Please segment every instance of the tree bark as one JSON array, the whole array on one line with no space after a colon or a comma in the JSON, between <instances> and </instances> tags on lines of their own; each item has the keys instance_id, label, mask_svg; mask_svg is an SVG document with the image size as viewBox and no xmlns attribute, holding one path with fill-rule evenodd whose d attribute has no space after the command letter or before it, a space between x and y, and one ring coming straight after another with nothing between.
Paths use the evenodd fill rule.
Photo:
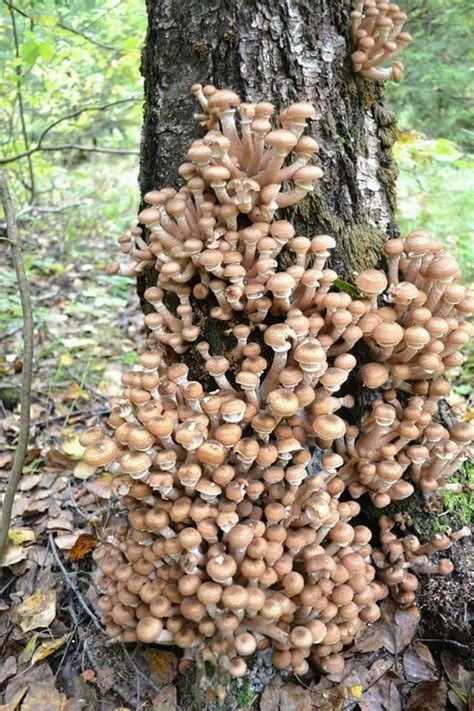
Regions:
<instances>
[{"instance_id":1,"label":"tree bark","mask_svg":"<svg viewBox=\"0 0 474 711\"><path fill-rule=\"evenodd\" d=\"M281 215L292 221L298 233L309 237L322 232L335 236L337 243L330 265L344 279L351 281L356 271L377 265L386 238L398 233L394 218L396 166L389 150L396 137L395 116L383 105L383 92L380 83L363 81L352 72L350 56L353 50L349 35L351 0L221 0L147 0L148 29L141 68L145 79L145 104L141 157L140 186L142 194L153 188L179 185L178 167L184 160L189 143L202 133L192 116L198 107L189 87L196 82L235 89L243 101L268 100L279 109L296 100L309 100L316 108L317 120L313 121L309 131L321 146L317 163L325 172L317 188L301 204ZM156 274L151 270L139 279L138 290L144 311L150 310L143 298L144 289L155 282ZM208 331L208 340L221 340Z\"/></svg>"}]
</instances>

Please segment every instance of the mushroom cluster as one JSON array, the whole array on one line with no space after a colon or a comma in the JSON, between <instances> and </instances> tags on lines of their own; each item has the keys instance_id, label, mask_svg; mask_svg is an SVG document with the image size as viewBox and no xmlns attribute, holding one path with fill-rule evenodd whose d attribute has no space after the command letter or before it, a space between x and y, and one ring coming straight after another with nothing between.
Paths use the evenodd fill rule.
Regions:
<instances>
[{"instance_id":1,"label":"mushroom cluster","mask_svg":"<svg viewBox=\"0 0 474 711\"><path fill-rule=\"evenodd\" d=\"M114 474L114 491L128 517L93 554L100 572L98 606L111 639L177 644L187 658L208 660L237 677L246 673L245 656L272 646L274 666L304 674L311 660L326 672L341 673L344 663L341 653L365 625L379 618L378 602L391 592L406 603L415 557L428 554L428 547L400 544L405 554L397 557L390 526L386 526L379 550L371 547L371 530L352 521L361 512L356 498L367 492L377 507L408 496L414 489L407 476L425 492L441 488L466 451L472 432L461 421L447 430L432 421L440 398L448 393L442 372L453 365L472 298L451 283L457 271L432 239L415 249L421 233L387 243L389 278L375 269L361 273L356 281L360 299L336 290L337 274L326 265L336 241L329 235L301 236L276 211L303 199L323 173L309 162L317 152L317 143L302 133L315 111L308 103L293 104L279 114L280 128L271 129L272 104L242 104L235 92L197 85L192 88L203 110L196 118L207 130L204 138L193 143L179 172L186 184L181 188L149 191L137 226L119 240L122 251L132 257L131 269L113 264L109 272L136 275L149 266L156 270L156 283L143 294L153 311L144 318L150 332L136 367L123 375L123 395L112 402L109 436L97 427L83 433L84 463L93 470L103 468ZM204 338L196 304L206 299L212 318L227 322L230 339L225 355L214 353ZM354 399L348 386L354 376L378 393L360 428L350 422ZM212 385L193 379L187 365L175 360L192 347ZM434 273L441 257L452 267ZM365 359L362 368L353 353L355 345ZM424 356L434 354L441 365L430 365ZM400 580L391 569L403 567Z\"/></svg>"},{"instance_id":2,"label":"mushroom cluster","mask_svg":"<svg viewBox=\"0 0 474 711\"><path fill-rule=\"evenodd\" d=\"M373 361L364 364L360 370L362 382L369 389L382 389L381 396L372 402L370 411L364 415L360 432L353 426L344 444L336 450L345 457L346 463L340 474L350 479L349 491L355 498L367 492L375 506L382 507L413 494L413 485L404 478L405 472L427 498L440 493L469 454L469 446L474 437L474 423L454 420L447 428L436 420L441 399L449 398L451 387L445 373L451 368L460 366L464 361L461 349L473 335L474 328L467 319L474 311L474 296L455 281L459 274L459 267L454 258L442 250L439 243L422 230L416 230L403 239L388 239L385 249L388 261L388 276L380 270L365 270L354 280L359 291L371 305L369 311L357 322Z\"/></svg>"},{"instance_id":3,"label":"mushroom cluster","mask_svg":"<svg viewBox=\"0 0 474 711\"><path fill-rule=\"evenodd\" d=\"M384 515L379 518L380 534L380 546L372 551L372 560L377 572L377 578L387 585L393 598L402 606L409 606L414 603L419 582L417 576L421 574L428 574L449 575L453 570L453 564L449 558L440 558L435 562L430 562L429 556L433 554L440 554L449 549L454 542L471 535L470 527L466 526L458 531L443 534L437 533L433 534L427 543L421 544L418 538L413 534L409 533L401 537L394 531L397 525L396 519Z\"/></svg>"},{"instance_id":4,"label":"mushroom cluster","mask_svg":"<svg viewBox=\"0 0 474 711\"><path fill-rule=\"evenodd\" d=\"M393 61L408 45L412 40L411 34L402 31L404 25L408 18L395 3L389 3L384 0L357 0L356 8L351 14L351 29L352 41L357 48L351 57L353 70L365 79L400 82L403 78L404 68L400 60ZM394 61L390 67L385 67L381 65Z\"/></svg>"}]
</instances>

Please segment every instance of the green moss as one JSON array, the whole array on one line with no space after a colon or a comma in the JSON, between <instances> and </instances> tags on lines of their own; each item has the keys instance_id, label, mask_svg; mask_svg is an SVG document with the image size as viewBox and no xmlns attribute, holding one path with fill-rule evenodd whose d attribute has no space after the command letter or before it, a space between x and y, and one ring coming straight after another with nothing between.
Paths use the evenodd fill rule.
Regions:
<instances>
[{"instance_id":1,"label":"green moss","mask_svg":"<svg viewBox=\"0 0 474 711\"><path fill-rule=\"evenodd\" d=\"M245 680L241 686L235 690L235 699L238 705L239 709L251 707L257 698L257 695L253 689L250 680Z\"/></svg>"},{"instance_id":2,"label":"green moss","mask_svg":"<svg viewBox=\"0 0 474 711\"><path fill-rule=\"evenodd\" d=\"M474 519L474 463L468 462L463 466L458 475L452 478L451 482L458 482L462 484L463 488L460 493L455 493L448 491L443 494L443 500L444 508L449 514L450 524L452 528L455 521L458 526L471 525Z\"/></svg>"},{"instance_id":3,"label":"green moss","mask_svg":"<svg viewBox=\"0 0 474 711\"><path fill-rule=\"evenodd\" d=\"M348 273L358 272L368 268L373 268L378 264L386 239L385 233L373 226L364 222L362 223L356 223L352 226L346 227L343 234L343 239L346 247L345 251L347 263Z\"/></svg>"}]
</instances>

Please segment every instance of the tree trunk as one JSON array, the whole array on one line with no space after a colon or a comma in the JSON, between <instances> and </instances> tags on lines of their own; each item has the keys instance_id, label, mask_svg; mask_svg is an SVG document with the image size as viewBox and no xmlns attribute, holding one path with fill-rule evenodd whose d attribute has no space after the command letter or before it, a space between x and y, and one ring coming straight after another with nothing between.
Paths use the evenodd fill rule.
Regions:
<instances>
[{"instance_id":1,"label":"tree trunk","mask_svg":"<svg viewBox=\"0 0 474 711\"><path fill-rule=\"evenodd\" d=\"M279 109L296 100L308 100L316 107L317 117L309 130L320 146L318 164L325 172L315 191L295 208L280 215L291 220L299 233L308 237L322 232L335 236L337 243L330 265L344 279L352 281L355 272L376 265L386 238L398 232L394 217L396 166L389 151L396 134L395 117L383 104L383 94L379 83L363 80L353 74L350 57L352 50L349 34L351 0L198 0L148 0L148 30L141 69L145 79L145 104L140 179L141 194L153 188L179 185L178 167L184 160L190 142L202 132L192 117L198 106L190 92L191 84L198 82L235 89L243 101L268 100ZM152 270L139 279L138 289L145 312L150 307L143 299L144 288L156 281L156 273ZM221 340L212 323L205 334L210 342Z\"/></svg>"}]
</instances>

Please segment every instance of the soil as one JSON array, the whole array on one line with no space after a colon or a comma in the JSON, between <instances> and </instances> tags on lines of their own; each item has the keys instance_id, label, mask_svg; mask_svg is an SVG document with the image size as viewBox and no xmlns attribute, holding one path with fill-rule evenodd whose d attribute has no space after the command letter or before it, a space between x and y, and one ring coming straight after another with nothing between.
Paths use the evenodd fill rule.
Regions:
<instances>
[{"instance_id":1,"label":"soil","mask_svg":"<svg viewBox=\"0 0 474 711\"><path fill-rule=\"evenodd\" d=\"M474 553L471 539L463 539L454 545L448 554L454 565L454 572L449 576L421 576L420 580L421 584L417 598L421 614L421 620L417 638L440 641L445 648L452 647L452 651L462 652L464 646L466 654L474 652Z\"/></svg>"}]
</instances>

